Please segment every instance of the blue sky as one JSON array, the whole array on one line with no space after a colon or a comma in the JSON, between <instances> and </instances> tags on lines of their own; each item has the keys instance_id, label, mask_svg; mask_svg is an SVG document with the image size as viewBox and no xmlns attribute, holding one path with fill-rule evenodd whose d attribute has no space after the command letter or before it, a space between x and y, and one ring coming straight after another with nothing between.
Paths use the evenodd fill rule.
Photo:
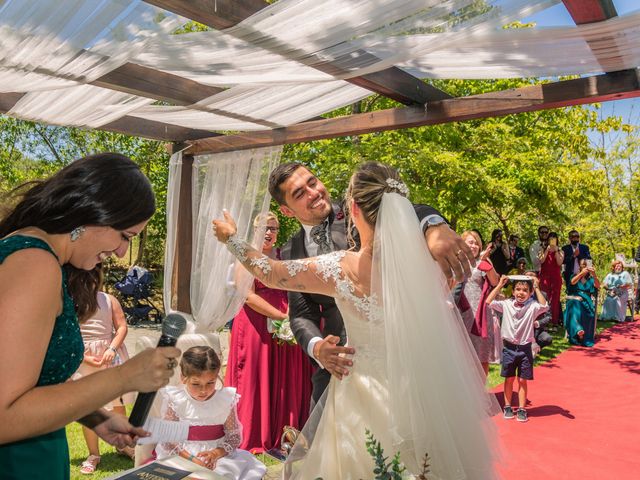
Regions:
<instances>
[{"instance_id":1,"label":"blue sky","mask_svg":"<svg viewBox=\"0 0 640 480\"><path fill-rule=\"evenodd\" d=\"M602 104L601 113L606 116L613 115L618 116L622 116L624 121L636 125L640 125L640 98L635 98L606 102ZM552 7L522 20L525 22L534 22L539 26L559 26L574 25L574 22L562 2ZM640 0L612 0L619 15L624 15L636 11L640 11Z\"/></svg>"}]
</instances>

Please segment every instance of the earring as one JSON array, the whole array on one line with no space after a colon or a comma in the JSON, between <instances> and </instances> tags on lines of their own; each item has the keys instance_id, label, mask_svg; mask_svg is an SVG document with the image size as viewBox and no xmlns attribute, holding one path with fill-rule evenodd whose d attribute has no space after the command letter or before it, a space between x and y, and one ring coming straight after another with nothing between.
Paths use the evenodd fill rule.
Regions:
<instances>
[{"instance_id":1,"label":"earring","mask_svg":"<svg viewBox=\"0 0 640 480\"><path fill-rule=\"evenodd\" d=\"M82 234L85 230L85 227L81 226L79 226L75 228L70 232L71 241L74 242L79 239Z\"/></svg>"}]
</instances>

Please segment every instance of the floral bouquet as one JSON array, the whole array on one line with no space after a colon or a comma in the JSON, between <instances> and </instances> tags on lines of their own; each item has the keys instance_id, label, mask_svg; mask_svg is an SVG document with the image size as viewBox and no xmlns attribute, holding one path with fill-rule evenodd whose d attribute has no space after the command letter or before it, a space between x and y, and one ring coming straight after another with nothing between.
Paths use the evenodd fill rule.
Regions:
<instances>
[{"instance_id":1,"label":"floral bouquet","mask_svg":"<svg viewBox=\"0 0 640 480\"><path fill-rule=\"evenodd\" d=\"M286 344L293 345L297 344L296 340L291 329L289 318L279 320L268 318L268 330L276 340L278 344Z\"/></svg>"}]
</instances>

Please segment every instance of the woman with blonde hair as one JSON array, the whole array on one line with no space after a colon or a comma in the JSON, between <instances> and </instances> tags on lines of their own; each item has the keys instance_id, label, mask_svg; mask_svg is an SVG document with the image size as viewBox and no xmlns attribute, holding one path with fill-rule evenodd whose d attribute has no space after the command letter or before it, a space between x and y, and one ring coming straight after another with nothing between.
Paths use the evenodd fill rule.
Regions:
<instances>
[{"instance_id":1,"label":"woman with blonde hair","mask_svg":"<svg viewBox=\"0 0 640 480\"><path fill-rule=\"evenodd\" d=\"M500 363L501 344L500 327L493 314L484 301L489 293L498 282L500 277L494 268L490 258L491 250L491 244L483 252L481 239L477 232L470 230L462 233L461 237L470 248L476 259L471 275L464 284L464 293L471 308L462 313L462 317L469 333L472 343L485 373L487 376L489 363Z\"/></svg>"},{"instance_id":2,"label":"woman with blonde hair","mask_svg":"<svg viewBox=\"0 0 640 480\"><path fill-rule=\"evenodd\" d=\"M629 290L633 285L633 281L630 274L624 270L624 266L622 261L615 259L611 265L611 272L607 274L603 281L603 287L606 291L606 295L600 320L614 320L618 322L624 322L626 318L626 313L629 295Z\"/></svg>"},{"instance_id":3,"label":"woman with blonde hair","mask_svg":"<svg viewBox=\"0 0 640 480\"><path fill-rule=\"evenodd\" d=\"M270 330L270 323L274 320L284 320L288 318L287 291L267 286L255 278L243 307L234 318L233 322L225 381L225 386L236 388L239 395L238 417L245 430L239 448L261 453L280 446L280 439L284 426L290 426L301 429L309 414L312 369L310 360L298 346L274 339ZM274 246L278 239L279 221L273 212L265 212L254 219L255 236L263 236L261 249L264 256L275 260L280 259L280 250Z\"/></svg>"}]
</instances>

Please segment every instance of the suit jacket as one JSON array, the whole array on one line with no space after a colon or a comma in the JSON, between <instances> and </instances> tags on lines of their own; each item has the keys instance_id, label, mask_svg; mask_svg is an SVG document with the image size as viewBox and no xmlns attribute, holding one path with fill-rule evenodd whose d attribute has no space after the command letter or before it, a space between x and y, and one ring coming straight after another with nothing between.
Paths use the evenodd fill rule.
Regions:
<instances>
[{"instance_id":1,"label":"suit jacket","mask_svg":"<svg viewBox=\"0 0 640 480\"><path fill-rule=\"evenodd\" d=\"M309 341L315 337L323 338L328 335L335 335L340 337L340 346L346 342L346 335L343 320L333 298L322 295L297 292L289 292L289 314L292 331L298 343L306 354ZM332 241L335 250L344 250L348 249L347 240L347 219L341 204L332 204L332 210L329 217L329 227ZM302 227L281 250L283 260L308 258L304 242L305 231ZM440 214L436 209L426 205L413 205L420 220L432 214ZM353 238L358 242L357 235Z\"/></svg>"},{"instance_id":2,"label":"suit jacket","mask_svg":"<svg viewBox=\"0 0 640 480\"><path fill-rule=\"evenodd\" d=\"M515 250L513 256L512 256L507 260L507 264L510 269L515 268L517 263L517 260L521 258L526 258L524 250L520 247L516 245ZM509 251L511 255L511 250L509 246Z\"/></svg>"},{"instance_id":3,"label":"suit jacket","mask_svg":"<svg viewBox=\"0 0 640 480\"><path fill-rule=\"evenodd\" d=\"M576 272L573 271L575 260L573 249L572 245L569 244L562 247L562 250L564 254L564 259L563 263L564 267L563 278L564 276L565 285L569 285L572 277ZM590 251L588 246L584 244L578 244L579 251L578 260L587 259L591 259Z\"/></svg>"}]
</instances>

